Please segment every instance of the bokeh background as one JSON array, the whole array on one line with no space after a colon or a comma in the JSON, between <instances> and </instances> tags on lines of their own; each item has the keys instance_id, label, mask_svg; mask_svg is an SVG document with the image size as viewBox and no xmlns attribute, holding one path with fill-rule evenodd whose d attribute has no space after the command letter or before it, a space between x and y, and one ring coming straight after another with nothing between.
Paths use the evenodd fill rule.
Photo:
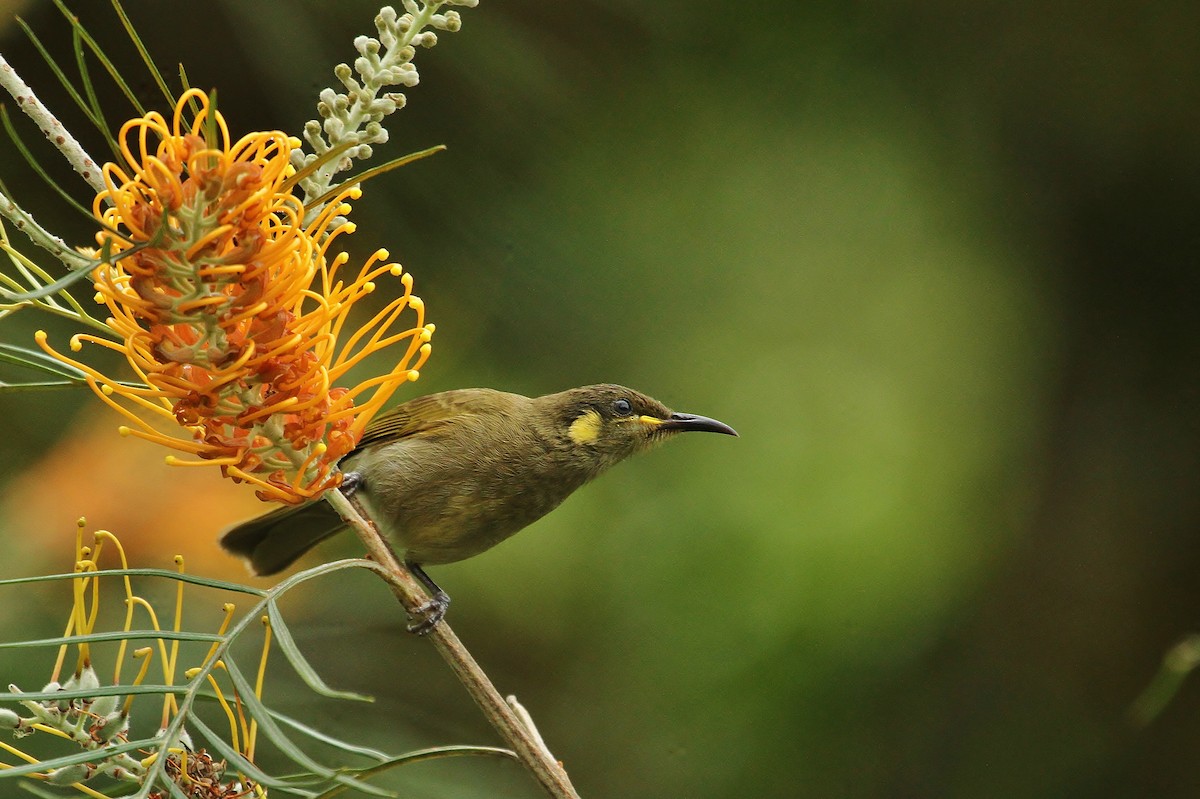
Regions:
<instances>
[{"instance_id":1,"label":"bokeh background","mask_svg":"<svg viewBox=\"0 0 1200 799\"><path fill-rule=\"evenodd\" d=\"M417 58L423 81L391 124L390 156L444 142L449 151L374 181L356 208L355 258L384 245L413 272L437 329L434 353L413 394L480 384L534 395L599 380L632 384L676 407L729 421L742 438L689 437L621 467L494 552L433 573L456 600L449 619L502 689L520 696L585 797L1200 796L1200 686L1190 681L1151 724L1131 724L1130 708L1177 639L1200 628L1200 428L1199 387L1200 7L1193 3L708 3L486 1L464 13L464 29ZM77 516L119 533L140 565L166 565L182 551L194 573L243 579L213 543L220 527L259 510L247 491L206 470L169 469L154 446L116 436L117 418L84 391L0 396L7 429L0 443L0 578L68 566ZM321 700L276 677L283 706L315 723L388 751L451 742L495 743L493 735L427 645L406 635L388 593L362 575L329 581L293 597L292 627L329 682L378 696L370 708ZM373 4L287 1L185 3L124 2L165 72L183 61L194 86L215 86L232 129L299 129L356 34L372 32ZM536 788L510 763L457 761L404 768L384 781L408 796L537 796ZM92 230L41 186L7 145L0 149L0 176L41 221L74 243L88 243ZM0 604L4 637L53 635L67 609L63 591L10 592ZM0 52L93 144L9 12L0 19ZM107 3L75 3L97 38L139 75ZM69 53L69 32L48 1L17 6L54 53ZM28 342L38 326L64 341L70 329L30 314L3 321L3 340ZM41 681L50 662L4 654L5 680ZM214 628L218 602L199 598L197 627ZM348 539L323 548L319 557L355 554Z\"/></svg>"}]
</instances>

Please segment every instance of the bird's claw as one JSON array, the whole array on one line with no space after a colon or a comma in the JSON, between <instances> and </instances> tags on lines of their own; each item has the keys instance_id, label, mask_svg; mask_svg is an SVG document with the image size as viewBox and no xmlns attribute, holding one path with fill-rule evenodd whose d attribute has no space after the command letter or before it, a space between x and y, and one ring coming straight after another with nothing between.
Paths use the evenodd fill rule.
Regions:
<instances>
[{"instance_id":1,"label":"bird's claw","mask_svg":"<svg viewBox=\"0 0 1200 799\"><path fill-rule=\"evenodd\" d=\"M407 628L408 632L420 636L428 635L437 624L441 622L445 615L450 603L450 598L445 592L439 591L426 602L409 612L411 622Z\"/></svg>"},{"instance_id":2,"label":"bird's claw","mask_svg":"<svg viewBox=\"0 0 1200 799\"><path fill-rule=\"evenodd\" d=\"M343 478L339 488L343 495L349 497L353 495L362 484L363 480L362 472L347 472L343 474Z\"/></svg>"}]
</instances>

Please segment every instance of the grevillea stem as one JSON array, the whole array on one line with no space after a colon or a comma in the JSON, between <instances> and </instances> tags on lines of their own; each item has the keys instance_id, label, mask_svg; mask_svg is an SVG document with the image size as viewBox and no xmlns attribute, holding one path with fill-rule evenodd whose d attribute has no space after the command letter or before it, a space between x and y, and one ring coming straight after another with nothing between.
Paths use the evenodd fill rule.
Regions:
<instances>
[{"instance_id":1,"label":"grevillea stem","mask_svg":"<svg viewBox=\"0 0 1200 799\"><path fill-rule=\"evenodd\" d=\"M550 797L557 799L580 799L564 768L547 749L534 726L525 723L499 693L491 681L446 622L442 620L434 626L427 636L496 730ZM429 598L422 586L401 563L360 504L335 489L326 492L324 496L356 533L373 560L381 567L380 572L405 610L412 616Z\"/></svg>"}]
</instances>

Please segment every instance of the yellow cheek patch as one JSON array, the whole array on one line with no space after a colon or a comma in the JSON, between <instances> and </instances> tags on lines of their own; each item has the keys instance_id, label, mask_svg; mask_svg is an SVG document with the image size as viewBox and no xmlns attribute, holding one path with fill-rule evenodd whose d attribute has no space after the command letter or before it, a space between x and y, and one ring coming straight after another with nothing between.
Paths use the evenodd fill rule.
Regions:
<instances>
[{"instance_id":1,"label":"yellow cheek patch","mask_svg":"<svg viewBox=\"0 0 1200 799\"><path fill-rule=\"evenodd\" d=\"M594 443L598 439L602 424L601 416L595 410L588 410L573 421L568 430L568 434L571 441L578 445L582 445Z\"/></svg>"}]
</instances>

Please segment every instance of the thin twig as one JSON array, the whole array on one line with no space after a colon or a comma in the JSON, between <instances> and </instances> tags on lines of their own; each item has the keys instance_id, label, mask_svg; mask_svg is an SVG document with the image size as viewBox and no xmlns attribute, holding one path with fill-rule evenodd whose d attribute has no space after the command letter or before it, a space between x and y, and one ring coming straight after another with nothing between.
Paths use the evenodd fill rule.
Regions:
<instances>
[{"instance_id":1,"label":"thin twig","mask_svg":"<svg viewBox=\"0 0 1200 799\"><path fill-rule=\"evenodd\" d=\"M504 741L512 749L548 795L557 799L580 799L563 767L546 748L535 728L524 723L504 699L446 622L442 620L434 626L428 637ZM397 559L385 540L358 504L335 489L327 492L325 497L357 534L373 560L384 568L381 572L404 609L411 615L428 599L423 587Z\"/></svg>"},{"instance_id":2,"label":"thin twig","mask_svg":"<svg viewBox=\"0 0 1200 799\"><path fill-rule=\"evenodd\" d=\"M16 101L21 110L35 122L48 140L60 150L72 166L97 193L101 192L105 187L100 169L75 138L41 102L5 59L0 54L0 84Z\"/></svg>"},{"instance_id":3,"label":"thin twig","mask_svg":"<svg viewBox=\"0 0 1200 799\"><path fill-rule=\"evenodd\" d=\"M25 211L4 194L0 192L0 214L12 221L15 227L25 233L33 243L41 247L57 258L72 270L86 268L92 265L91 260L77 252L58 237L53 235L43 228Z\"/></svg>"},{"instance_id":4,"label":"thin twig","mask_svg":"<svg viewBox=\"0 0 1200 799\"><path fill-rule=\"evenodd\" d=\"M23 112L32 119L47 138L60 150L75 169L97 193L104 188L101 171L73 136L41 102L6 60L0 54L0 85L9 92ZM32 242L46 250L73 270L88 267L90 261L70 247L60 238L50 233L35 222L32 217L8 197L0 193L0 214L12 221L15 227L28 235Z\"/></svg>"}]
</instances>

